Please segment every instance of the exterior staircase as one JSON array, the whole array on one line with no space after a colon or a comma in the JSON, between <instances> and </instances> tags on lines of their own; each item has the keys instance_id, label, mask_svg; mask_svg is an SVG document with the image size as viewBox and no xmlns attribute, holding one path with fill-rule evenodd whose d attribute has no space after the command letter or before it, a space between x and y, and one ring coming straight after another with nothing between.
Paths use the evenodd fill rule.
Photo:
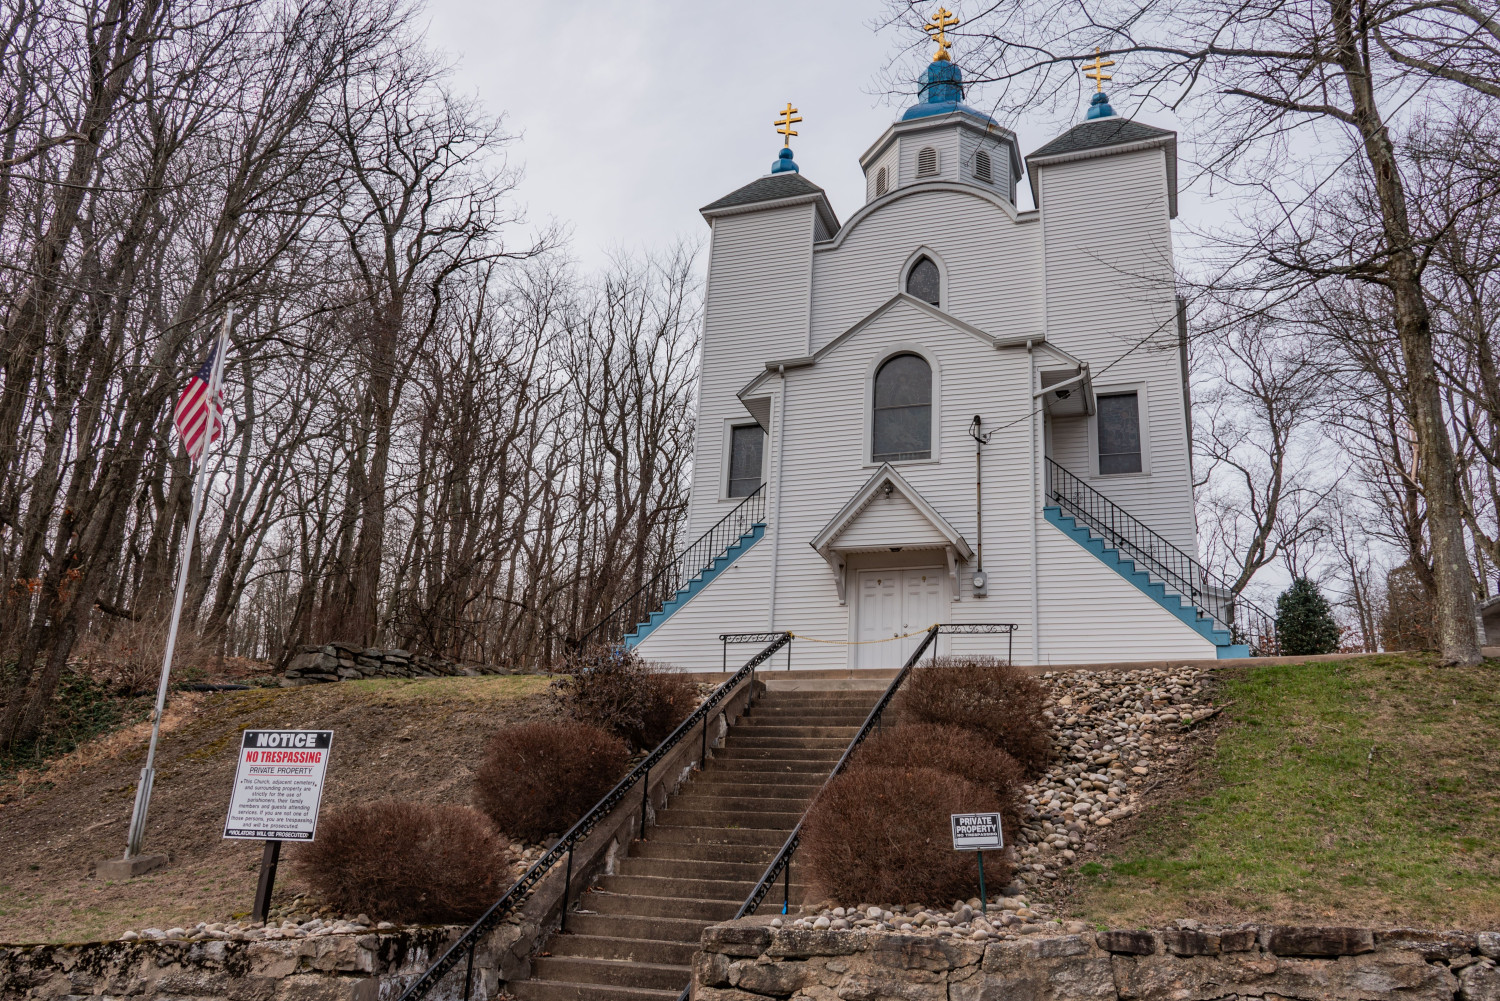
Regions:
<instances>
[{"instance_id":1,"label":"exterior staircase","mask_svg":"<svg viewBox=\"0 0 1500 1001\"><path fill-rule=\"evenodd\" d=\"M729 734L709 762L657 816L646 840L634 842L615 874L602 876L568 916L566 932L555 934L534 963L534 979L509 985L510 992L522 1001L648 1001L675 1001L691 979L690 961L705 926L734 917L881 694L879 687L817 691L768 690ZM792 899L807 892L793 872Z\"/></svg>"},{"instance_id":2,"label":"exterior staircase","mask_svg":"<svg viewBox=\"0 0 1500 1001\"><path fill-rule=\"evenodd\" d=\"M632 649L678 609L689 601L741 555L764 537L766 526L764 521L753 525L722 552L716 555L681 586L675 593L624 637L625 649Z\"/></svg>"}]
</instances>

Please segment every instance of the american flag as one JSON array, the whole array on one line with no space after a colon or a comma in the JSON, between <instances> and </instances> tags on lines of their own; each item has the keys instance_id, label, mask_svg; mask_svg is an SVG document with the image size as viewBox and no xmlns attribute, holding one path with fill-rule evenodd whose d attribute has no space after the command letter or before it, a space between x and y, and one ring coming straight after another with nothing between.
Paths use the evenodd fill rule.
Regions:
<instances>
[{"instance_id":1,"label":"american flag","mask_svg":"<svg viewBox=\"0 0 1500 1001\"><path fill-rule=\"evenodd\" d=\"M219 348L217 342L205 360L189 381L179 399L174 414L174 424L191 460L196 463L204 454L208 444L220 437L222 431L223 399L222 387L216 394L211 409L209 403L210 385Z\"/></svg>"}]
</instances>

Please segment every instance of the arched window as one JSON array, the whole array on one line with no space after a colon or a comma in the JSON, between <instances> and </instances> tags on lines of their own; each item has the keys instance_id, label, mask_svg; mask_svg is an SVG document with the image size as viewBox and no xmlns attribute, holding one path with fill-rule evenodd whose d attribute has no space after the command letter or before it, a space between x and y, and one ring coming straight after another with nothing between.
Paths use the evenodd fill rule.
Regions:
<instances>
[{"instance_id":1,"label":"arched window","mask_svg":"<svg viewBox=\"0 0 1500 1001\"><path fill-rule=\"evenodd\" d=\"M918 259L909 270L906 281L906 290L908 294L936 306L940 306L941 290L940 272L935 263L929 258L924 256Z\"/></svg>"},{"instance_id":2,"label":"arched window","mask_svg":"<svg viewBox=\"0 0 1500 1001\"><path fill-rule=\"evenodd\" d=\"M974 173L976 178L985 182L992 182L992 170L991 159L988 152L981 150L975 154Z\"/></svg>"},{"instance_id":3,"label":"arched window","mask_svg":"<svg viewBox=\"0 0 1500 1001\"><path fill-rule=\"evenodd\" d=\"M917 354L900 354L884 362L875 375L873 398L872 459L877 462L927 459L931 457L931 424L932 378L930 365Z\"/></svg>"},{"instance_id":4,"label":"arched window","mask_svg":"<svg viewBox=\"0 0 1500 1001\"><path fill-rule=\"evenodd\" d=\"M933 147L924 147L917 153L917 173L919 177L935 175L938 173L938 153Z\"/></svg>"},{"instance_id":5,"label":"arched window","mask_svg":"<svg viewBox=\"0 0 1500 1001\"><path fill-rule=\"evenodd\" d=\"M888 192L889 188L889 180L887 167L883 166L877 172L875 183L875 193L877 197L882 196Z\"/></svg>"}]
</instances>

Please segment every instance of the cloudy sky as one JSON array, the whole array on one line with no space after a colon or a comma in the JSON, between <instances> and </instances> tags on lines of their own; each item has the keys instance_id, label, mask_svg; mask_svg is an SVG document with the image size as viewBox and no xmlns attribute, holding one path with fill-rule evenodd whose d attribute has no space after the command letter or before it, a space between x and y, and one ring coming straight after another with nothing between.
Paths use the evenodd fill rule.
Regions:
<instances>
[{"instance_id":1,"label":"cloudy sky","mask_svg":"<svg viewBox=\"0 0 1500 1001\"><path fill-rule=\"evenodd\" d=\"M520 194L534 222L555 219L571 228L573 253L587 264L598 264L611 250L656 247L707 233L697 208L769 171L780 145L771 121L789 100L804 116L793 149L804 176L826 188L841 219L861 204L864 190L857 159L908 102L882 93L881 74L911 41L904 31L875 29L883 9L879 0L761 0L755 4L697 0L580 0L574 3L458 0L429 0L429 40L457 61L456 86L506 114L510 129L523 137L513 152L526 171ZM1025 155L1056 132L1053 122L1012 122ZM914 77L927 57L909 53L899 65ZM974 93L970 101L983 108L983 93Z\"/></svg>"}]
</instances>

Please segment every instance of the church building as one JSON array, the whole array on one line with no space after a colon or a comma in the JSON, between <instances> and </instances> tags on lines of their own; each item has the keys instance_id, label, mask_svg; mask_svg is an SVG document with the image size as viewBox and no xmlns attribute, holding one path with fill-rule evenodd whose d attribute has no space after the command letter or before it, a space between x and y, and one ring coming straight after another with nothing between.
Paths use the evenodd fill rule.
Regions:
<instances>
[{"instance_id":1,"label":"church building","mask_svg":"<svg viewBox=\"0 0 1500 1001\"><path fill-rule=\"evenodd\" d=\"M1184 319L1174 286L1171 221L1177 213L1177 135L1115 115L1102 88L1106 60L1093 61L1097 90L1085 121L1023 157L1014 133L963 102L963 83L942 32L918 100L861 155L866 202L844 220L793 160L791 104L779 124L788 144L768 173L702 208L710 231L688 540L704 540L680 590L624 638L641 657L691 670L719 670L725 632L791 631L798 668L899 667L932 624L1014 624L1014 634L942 635L938 653L1009 655L1022 664L1064 664L1246 656L1197 559ZM1029 185L1034 210L1016 205L1021 184Z\"/></svg>"}]
</instances>

